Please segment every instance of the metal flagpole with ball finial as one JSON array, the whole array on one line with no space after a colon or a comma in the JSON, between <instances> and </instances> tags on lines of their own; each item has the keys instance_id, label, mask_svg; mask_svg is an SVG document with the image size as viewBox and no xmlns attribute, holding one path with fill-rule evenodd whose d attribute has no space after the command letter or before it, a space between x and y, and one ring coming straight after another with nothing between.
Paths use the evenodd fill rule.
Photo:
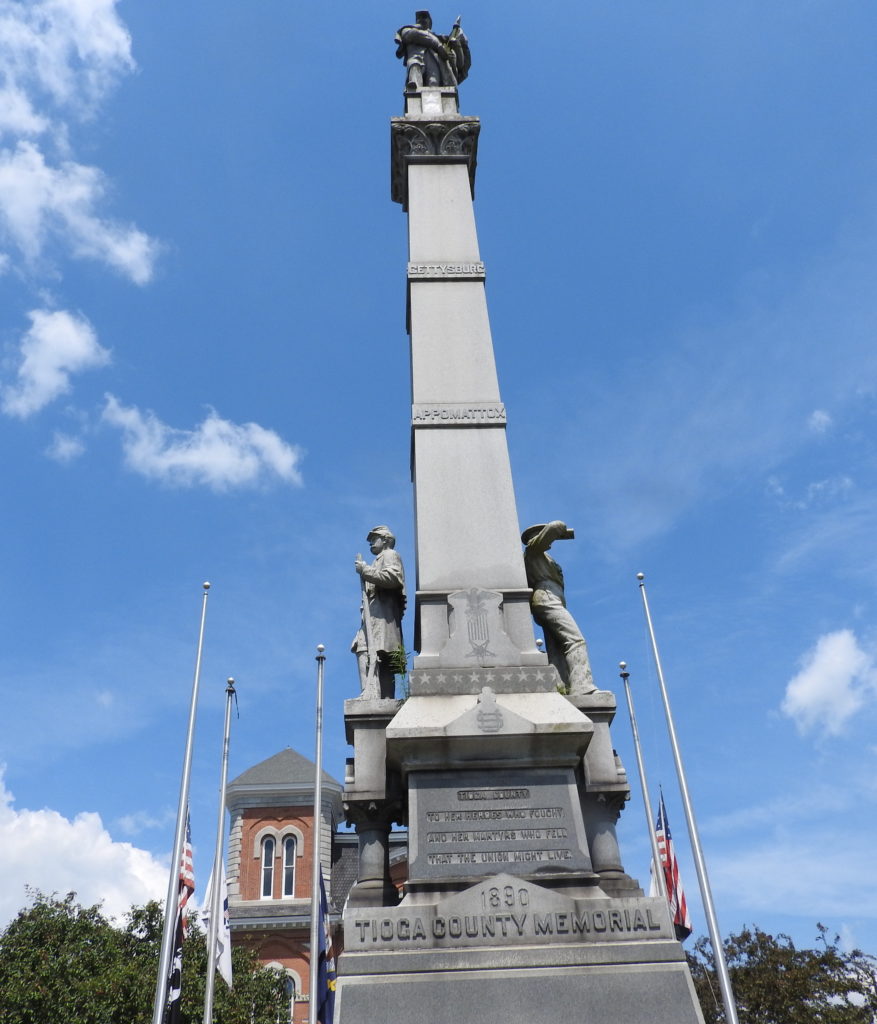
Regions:
<instances>
[{"instance_id":1,"label":"metal flagpole with ball finial","mask_svg":"<svg viewBox=\"0 0 877 1024\"><path fill-rule=\"evenodd\" d=\"M643 573L638 572L637 576L668 729L699 885L711 943L713 949L725 1013L726 1024L738 1024L737 1011L709 882L705 860L700 841L666 686L652 622L645 586Z\"/></svg>"},{"instance_id":2,"label":"metal flagpole with ball finial","mask_svg":"<svg viewBox=\"0 0 877 1024\"><path fill-rule=\"evenodd\" d=\"M324 644L317 644L317 669L315 760L314 810L312 847L313 851L311 908L310 963L309 998L309 1024L317 1024L318 995L317 990L318 981L320 894L321 869L320 848L322 790L322 740L323 718L323 685L325 654Z\"/></svg>"},{"instance_id":3,"label":"metal flagpole with ball finial","mask_svg":"<svg viewBox=\"0 0 877 1024\"><path fill-rule=\"evenodd\" d=\"M180 867L188 813L188 803L195 722L200 678L208 594L211 586L210 582L204 582L201 614L184 757L181 780L175 836L170 870L158 971L154 999L152 1024L162 1024L167 998L176 915L171 912L176 905L178 897Z\"/></svg>"},{"instance_id":4,"label":"metal flagpole with ball finial","mask_svg":"<svg viewBox=\"0 0 877 1024\"><path fill-rule=\"evenodd\" d=\"M629 675L627 663L623 661L619 663L620 670L619 674L624 683L626 697L628 706L639 776L652 851L653 865L653 875L658 892L662 897L666 898L666 887L654 825L655 820L651 805L642 754L639 734L629 682Z\"/></svg>"}]
</instances>

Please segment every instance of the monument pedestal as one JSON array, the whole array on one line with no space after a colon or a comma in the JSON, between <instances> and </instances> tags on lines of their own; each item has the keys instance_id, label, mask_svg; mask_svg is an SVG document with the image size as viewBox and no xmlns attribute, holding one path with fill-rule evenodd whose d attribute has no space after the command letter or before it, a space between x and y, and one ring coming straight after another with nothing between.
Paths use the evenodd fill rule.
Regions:
<instances>
[{"instance_id":1,"label":"monument pedestal","mask_svg":"<svg viewBox=\"0 0 877 1024\"><path fill-rule=\"evenodd\" d=\"M617 1024L703 1024L680 943L675 940L665 899L640 897L612 899L597 895L572 898L503 872L429 906L404 906L379 911L349 910L345 915L345 951L339 962L337 1015L341 1021L404 1021L413 1024L454 1024L477 1020L479 1024L511 1024L571 1020Z\"/></svg>"}]
</instances>

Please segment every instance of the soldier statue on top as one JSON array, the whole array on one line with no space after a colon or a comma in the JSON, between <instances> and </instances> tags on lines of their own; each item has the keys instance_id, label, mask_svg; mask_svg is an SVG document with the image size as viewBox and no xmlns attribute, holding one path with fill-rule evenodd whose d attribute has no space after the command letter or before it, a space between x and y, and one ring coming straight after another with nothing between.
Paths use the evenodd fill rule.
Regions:
<instances>
[{"instance_id":1,"label":"soldier statue on top","mask_svg":"<svg viewBox=\"0 0 877 1024\"><path fill-rule=\"evenodd\" d=\"M403 26L396 32L397 57L403 59L407 70L406 90L414 93L424 86L456 86L467 77L471 62L468 40L460 27L459 16L448 36L432 32L432 21L429 11L421 10L415 13L416 24Z\"/></svg>"}]
</instances>

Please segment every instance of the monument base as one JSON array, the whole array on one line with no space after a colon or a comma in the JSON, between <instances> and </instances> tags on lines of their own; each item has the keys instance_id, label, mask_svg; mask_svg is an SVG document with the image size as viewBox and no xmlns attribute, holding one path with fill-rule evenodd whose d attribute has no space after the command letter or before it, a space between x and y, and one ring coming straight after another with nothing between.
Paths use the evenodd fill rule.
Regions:
<instances>
[{"instance_id":1,"label":"monument base","mask_svg":"<svg viewBox=\"0 0 877 1024\"><path fill-rule=\"evenodd\" d=\"M666 900L646 897L608 898L597 889L580 896L568 896L505 872L482 881L460 893L429 903L405 903L396 907L345 909L345 949L339 960L336 1017L340 1024L372 1024L376 1021L447 1024L477 1020L479 1024L554 1024L561 1019L581 1019L593 1024L703 1024L684 954L674 935Z\"/></svg>"},{"instance_id":2,"label":"monument base","mask_svg":"<svg viewBox=\"0 0 877 1024\"><path fill-rule=\"evenodd\" d=\"M503 967L486 970L459 969L339 978L336 1000L336 1021L340 1024L373 1024L377 1022L405 1022L409 1024L464 1024L473 1020L481 1024L555 1024L559 1021L586 1021L590 1024L704 1024L686 963L642 963L632 962L614 965L563 967Z\"/></svg>"}]
</instances>

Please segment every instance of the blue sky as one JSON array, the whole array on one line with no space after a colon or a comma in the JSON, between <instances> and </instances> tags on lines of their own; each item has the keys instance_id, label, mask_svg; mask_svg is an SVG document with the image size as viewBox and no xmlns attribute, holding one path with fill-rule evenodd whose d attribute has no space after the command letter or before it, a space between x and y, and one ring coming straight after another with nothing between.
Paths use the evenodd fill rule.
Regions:
<instances>
[{"instance_id":1,"label":"blue sky","mask_svg":"<svg viewBox=\"0 0 877 1024\"><path fill-rule=\"evenodd\" d=\"M196 874L206 881L213 841L225 678L237 678L241 705L231 741L231 775L289 745L312 757L315 644L327 645L326 768L343 779L342 701L359 690L349 645L359 614L353 559L373 524L390 522L413 575L403 212L389 200L388 118L401 113L403 74L391 38L414 10L384 3L137 4L108 0L0 0L0 441L6 483L0 501L0 623L3 921L25 902L24 883L105 901L112 912L165 891L203 579L212 581L192 789ZM588 638L598 685L617 690L621 706L614 737L632 780L637 775L616 663L629 662L651 783L663 782L697 931L705 931L645 635L635 572L644 571L722 929L754 923L811 944L817 921L877 953L875 730L877 691L875 580L877 300L877 73L872 54L877 12L868 1L709 5L592 2L481 2L461 11L474 56L460 108L482 118L476 209L521 525L560 517L576 528L576 541L558 547L572 609ZM620 824L626 868L645 881L649 850L637 788ZM436 25L449 27L460 10L433 5Z\"/></svg>"}]
</instances>

